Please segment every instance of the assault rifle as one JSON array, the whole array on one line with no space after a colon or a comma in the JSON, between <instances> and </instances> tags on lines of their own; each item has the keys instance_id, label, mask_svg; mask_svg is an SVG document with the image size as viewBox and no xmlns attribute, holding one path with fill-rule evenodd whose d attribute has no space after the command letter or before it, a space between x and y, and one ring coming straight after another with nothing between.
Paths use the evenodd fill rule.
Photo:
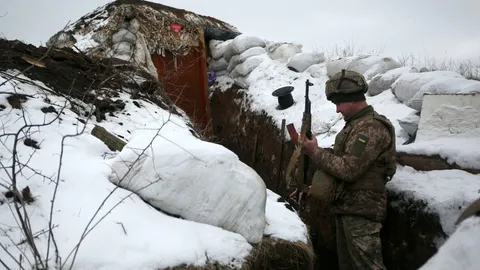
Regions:
<instances>
[{"instance_id":1,"label":"assault rifle","mask_svg":"<svg viewBox=\"0 0 480 270\"><path fill-rule=\"evenodd\" d=\"M303 209L306 195L309 191L309 187L307 184L307 175L309 164L309 157L303 153L303 145L305 137L312 139L311 124L312 117L311 114L311 103L309 99L309 87L314 85L307 79L305 83L305 107L302 119L302 124L300 134L299 136L296 131L293 123L288 124L287 127L288 132L293 142L297 146L291 158L286 171L287 183L289 189L293 186L295 186L295 190L288 196L289 201L294 201L298 208ZM292 180L292 170L294 171Z\"/></svg>"}]
</instances>

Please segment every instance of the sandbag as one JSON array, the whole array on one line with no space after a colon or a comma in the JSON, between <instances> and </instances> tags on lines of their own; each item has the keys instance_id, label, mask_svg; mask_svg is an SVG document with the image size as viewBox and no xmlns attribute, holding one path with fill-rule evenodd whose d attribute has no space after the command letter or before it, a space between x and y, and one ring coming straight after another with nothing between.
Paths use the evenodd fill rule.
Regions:
<instances>
[{"instance_id":1,"label":"sandbag","mask_svg":"<svg viewBox=\"0 0 480 270\"><path fill-rule=\"evenodd\" d=\"M127 43L135 44L136 40L136 36L128 30L123 28L122 28L112 35L112 43L129 42Z\"/></svg>"},{"instance_id":2,"label":"sandbag","mask_svg":"<svg viewBox=\"0 0 480 270\"><path fill-rule=\"evenodd\" d=\"M384 73L389 70L401 67L399 63L389 57L376 56L372 55L373 56L362 57L355 59L348 64L347 70L354 71L364 75L366 80L372 79L375 75Z\"/></svg>"},{"instance_id":3,"label":"sandbag","mask_svg":"<svg viewBox=\"0 0 480 270\"><path fill-rule=\"evenodd\" d=\"M327 76L326 67L325 69L326 64L325 63L321 63L319 64L311 65L310 67L306 69L306 73L307 72L314 78L326 78Z\"/></svg>"},{"instance_id":4,"label":"sandbag","mask_svg":"<svg viewBox=\"0 0 480 270\"><path fill-rule=\"evenodd\" d=\"M129 142L111 163L112 172L108 178L112 183L135 193L153 206L170 214L177 215L188 220L213 225L242 235L251 243L259 243L262 239L265 226L266 187L261 177L251 168L239 160L238 156L223 146L198 139L191 134L188 127L181 126L176 122L166 122L157 136L158 128L136 131Z\"/></svg>"},{"instance_id":5,"label":"sandbag","mask_svg":"<svg viewBox=\"0 0 480 270\"><path fill-rule=\"evenodd\" d=\"M211 40L209 43L209 47L212 58L217 60L218 59L222 58L227 47L233 40L234 39L230 39L230 40L223 41L217 40Z\"/></svg>"},{"instance_id":6,"label":"sandbag","mask_svg":"<svg viewBox=\"0 0 480 270\"><path fill-rule=\"evenodd\" d=\"M216 72L226 70L228 66L228 62L222 57L218 59L214 59L212 58L208 63L208 70Z\"/></svg>"},{"instance_id":7,"label":"sandbag","mask_svg":"<svg viewBox=\"0 0 480 270\"><path fill-rule=\"evenodd\" d=\"M399 76L405 73L417 73L419 70L414 67L402 67L398 68L392 69L382 74L378 74L372 78L370 82L369 81L368 95L373 96L377 95L388 89L390 89L392 85Z\"/></svg>"},{"instance_id":8,"label":"sandbag","mask_svg":"<svg viewBox=\"0 0 480 270\"><path fill-rule=\"evenodd\" d=\"M321 63L325 61L326 59L323 52L315 52L311 51L313 52L305 52L296 54L291 57L287 65L289 68L294 70L298 72L303 72L309 67L312 65Z\"/></svg>"},{"instance_id":9,"label":"sandbag","mask_svg":"<svg viewBox=\"0 0 480 270\"><path fill-rule=\"evenodd\" d=\"M242 63L236 66L229 75L231 78L244 77L248 75L264 61L268 58L269 60L269 57L265 54L261 55L253 56L247 59Z\"/></svg>"},{"instance_id":10,"label":"sandbag","mask_svg":"<svg viewBox=\"0 0 480 270\"><path fill-rule=\"evenodd\" d=\"M331 77L342 70L342 69L346 69L349 64L354 60L358 58L365 57L367 56L359 56L357 57L347 57L341 58L334 60L328 61L326 65L327 70L327 74L330 78Z\"/></svg>"},{"instance_id":11,"label":"sandbag","mask_svg":"<svg viewBox=\"0 0 480 270\"><path fill-rule=\"evenodd\" d=\"M264 40L259 38L260 37L245 35L246 34L241 34L233 39L231 43L229 44L228 45L223 55L226 61L229 62L231 58L235 55L240 54L253 47L265 47L265 42Z\"/></svg>"},{"instance_id":12,"label":"sandbag","mask_svg":"<svg viewBox=\"0 0 480 270\"><path fill-rule=\"evenodd\" d=\"M282 63L286 63L291 57L297 54L302 52L302 45L299 45L291 43L287 43L283 42L284 43L276 42L271 42L266 44L267 51L271 59L276 60L277 60Z\"/></svg>"},{"instance_id":13,"label":"sandbag","mask_svg":"<svg viewBox=\"0 0 480 270\"><path fill-rule=\"evenodd\" d=\"M392 91L399 100L408 106L416 110L421 111L423 96L426 92L434 94L445 94L466 93L480 89L480 82L472 80L468 80L458 73L450 71L430 71L432 72L416 73L405 73L398 77L391 87Z\"/></svg>"},{"instance_id":14,"label":"sandbag","mask_svg":"<svg viewBox=\"0 0 480 270\"><path fill-rule=\"evenodd\" d=\"M265 54L266 54L266 50L262 47L252 47L243 52L244 53L238 54L233 56L228 63L227 70L227 72L231 72L237 65L243 63L247 58L258 55Z\"/></svg>"}]
</instances>

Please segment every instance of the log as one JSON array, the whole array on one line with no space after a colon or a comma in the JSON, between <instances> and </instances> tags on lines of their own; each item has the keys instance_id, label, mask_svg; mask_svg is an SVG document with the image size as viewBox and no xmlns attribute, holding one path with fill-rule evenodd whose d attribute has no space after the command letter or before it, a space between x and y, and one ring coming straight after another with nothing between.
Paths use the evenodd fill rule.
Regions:
<instances>
[{"instance_id":1,"label":"log","mask_svg":"<svg viewBox=\"0 0 480 270\"><path fill-rule=\"evenodd\" d=\"M403 166L409 166L417 170L423 171L440 170L447 170L454 169L463 170L473 174L480 174L480 169L470 168L466 168L462 167L455 163L451 164L446 160L439 155L434 155L430 156L415 154L401 152L397 152L396 157L397 163Z\"/></svg>"},{"instance_id":2,"label":"log","mask_svg":"<svg viewBox=\"0 0 480 270\"><path fill-rule=\"evenodd\" d=\"M100 126L96 125L94 125L96 126L92 129L91 134L99 139L103 142L108 146L110 150L115 151L121 151L126 144L126 142L109 132L104 128Z\"/></svg>"}]
</instances>

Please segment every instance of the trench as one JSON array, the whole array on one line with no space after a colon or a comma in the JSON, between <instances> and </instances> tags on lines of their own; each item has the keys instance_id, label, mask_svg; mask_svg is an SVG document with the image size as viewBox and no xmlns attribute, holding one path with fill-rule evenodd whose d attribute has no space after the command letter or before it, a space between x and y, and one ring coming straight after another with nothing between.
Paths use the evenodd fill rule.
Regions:
<instances>
[{"instance_id":1,"label":"trench","mask_svg":"<svg viewBox=\"0 0 480 270\"><path fill-rule=\"evenodd\" d=\"M210 100L212 120L212 126L215 142L224 146L238 155L240 160L255 170L262 178L268 188L285 198L288 197L285 179L285 171L288 162L294 150L294 144L290 141L286 141L273 119L264 112L255 112L249 109L249 96L239 87L233 84L228 90L215 89ZM437 215L427 211L426 206L422 201L406 201L401 194L388 193L388 203L387 216L381 232L383 258L387 269L398 270L409 270L418 269L432 256L437 252L437 243L446 238ZM338 269L338 266L334 244L326 244L322 241L313 243L317 258L317 269ZM306 221L307 226L319 226L309 222L311 221Z\"/></svg>"}]
</instances>

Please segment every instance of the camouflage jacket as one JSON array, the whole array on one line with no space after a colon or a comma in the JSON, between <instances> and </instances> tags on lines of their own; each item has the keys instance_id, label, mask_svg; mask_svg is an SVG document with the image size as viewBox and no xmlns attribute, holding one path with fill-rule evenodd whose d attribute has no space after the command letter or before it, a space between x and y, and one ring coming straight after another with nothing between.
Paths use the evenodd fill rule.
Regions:
<instances>
[{"instance_id":1,"label":"camouflage jacket","mask_svg":"<svg viewBox=\"0 0 480 270\"><path fill-rule=\"evenodd\" d=\"M331 206L331 211L336 214L360 215L376 221L383 221L386 214L386 195L385 184L389 179L386 174L392 176L395 172L396 167L395 154L395 132L391 123L382 116L378 115L371 106L367 106L348 119L343 129L336 137L333 150L320 148L312 158L314 166L336 178L335 198Z\"/></svg>"}]
</instances>

